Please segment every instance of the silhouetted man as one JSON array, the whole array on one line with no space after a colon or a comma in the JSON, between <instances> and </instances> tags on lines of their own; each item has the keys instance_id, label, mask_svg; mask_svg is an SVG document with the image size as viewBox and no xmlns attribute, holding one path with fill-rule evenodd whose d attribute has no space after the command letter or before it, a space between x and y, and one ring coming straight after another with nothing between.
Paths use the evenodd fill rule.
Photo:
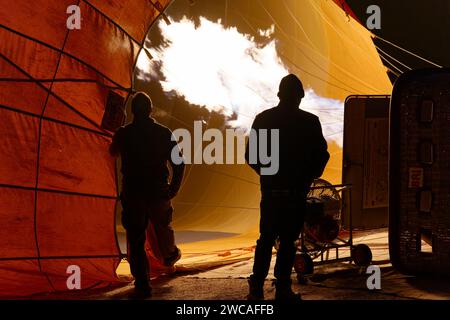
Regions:
<instances>
[{"instance_id":1,"label":"silhouetted man","mask_svg":"<svg viewBox=\"0 0 450 320\"><path fill-rule=\"evenodd\" d=\"M279 246L275 268L276 286L276 299L293 301L300 300L300 294L295 294L291 288L291 275L296 252L295 242L299 237L304 221L304 213L307 195L310 186L314 179L320 177L329 159L326 141L323 136L319 118L298 108L304 95L304 91L301 81L294 75L289 75L281 80L278 96L281 100L277 107L264 111L255 118L252 128L257 132L261 129L269 129L275 129L279 129L279 171L273 175L261 175L260 170L264 165L259 161L252 164L249 146L247 146L246 158L251 167L260 175L261 190L262 195L261 204L260 237L257 243L254 260L253 273L250 277L249 283L250 289L248 299L255 300L264 299L264 283L269 271L273 245L278 237ZM267 150L272 150L270 144Z\"/></svg>"},{"instance_id":2,"label":"silhouetted man","mask_svg":"<svg viewBox=\"0 0 450 320\"><path fill-rule=\"evenodd\" d=\"M151 288L149 282L149 267L145 250L146 232L149 222L153 225L158 240L159 250L166 266L172 266L181 258L181 253L175 244L174 233L171 225L173 208L171 202L179 190L184 175L184 163L177 165L171 159L172 150L178 147L176 142L172 140L172 132L167 128L157 123L150 116L152 109L152 103L150 99L145 93L139 92L133 97L132 104L133 122L127 126L119 128L114 136L110 149L112 155L120 155L122 160L123 188L121 195L121 200L123 208L122 223L127 232L129 247L129 260L131 272L135 279L135 295L143 298L151 295ZM169 174L168 163L172 166L172 178L169 184Z\"/></svg>"}]
</instances>

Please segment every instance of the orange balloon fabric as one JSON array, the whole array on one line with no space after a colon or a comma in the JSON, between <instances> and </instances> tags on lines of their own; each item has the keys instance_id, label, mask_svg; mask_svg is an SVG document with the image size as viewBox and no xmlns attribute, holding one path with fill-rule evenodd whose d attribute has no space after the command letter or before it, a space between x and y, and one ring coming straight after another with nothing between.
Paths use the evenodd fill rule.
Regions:
<instances>
[{"instance_id":1,"label":"orange balloon fabric","mask_svg":"<svg viewBox=\"0 0 450 320\"><path fill-rule=\"evenodd\" d=\"M115 216L117 201L117 185L115 161L107 152L113 130L103 125L108 98L112 95L122 101L126 101L132 88L136 61L149 28L169 4L170 0L13 0L0 0L0 148L0 287L0 297L24 296L44 292L68 290L67 281L71 274L67 267L74 265L80 268L81 289L104 286L117 281L116 269L121 257L116 237ZM78 5L81 16L81 29L68 29L67 22L73 13L68 7Z\"/></svg>"}]
</instances>

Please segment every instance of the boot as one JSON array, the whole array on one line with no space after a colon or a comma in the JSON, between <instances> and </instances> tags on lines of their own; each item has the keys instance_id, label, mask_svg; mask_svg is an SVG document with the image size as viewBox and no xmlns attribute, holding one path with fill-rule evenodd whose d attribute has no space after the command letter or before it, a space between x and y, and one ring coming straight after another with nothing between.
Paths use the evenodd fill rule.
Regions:
<instances>
[{"instance_id":1,"label":"boot","mask_svg":"<svg viewBox=\"0 0 450 320\"><path fill-rule=\"evenodd\" d=\"M291 280L286 281L282 281L276 280L278 281L275 281L276 292L275 296L275 300L282 302L293 303L299 302L302 300L301 297L300 293L296 293L292 291L291 284Z\"/></svg>"},{"instance_id":2,"label":"boot","mask_svg":"<svg viewBox=\"0 0 450 320\"><path fill-rule=\"evenodd\" d=\"M164 260L164 266L168 267L172 267L174 266L176 262L180 260L182 255L181 251L179 248L175 248L177 249L172 253L173 254L165 259Z\"/></svg>"},{"instance_id":3,"label":"boot","mask_svg":"<svg viewBox=\"0 0 450 320\"><path fill-rule=\"evenodd\" d=\"M253 301L264 300L264 281L261 281L255 280L253 276L252 275L248 281L249 287L249 293L247 296L247 300Z\"/></svg>"},{"instance_id":4,"label":"boot","mask_svg":"<svg viewBox=\"0 0 450 320\"><path fill-rule=\"evenodd\" d=\"M141 300L152 297L152 289L149 284L148 281L139 282L135 281L134 290L130 297L133 300Z\"/></svg>"}]
</instances>

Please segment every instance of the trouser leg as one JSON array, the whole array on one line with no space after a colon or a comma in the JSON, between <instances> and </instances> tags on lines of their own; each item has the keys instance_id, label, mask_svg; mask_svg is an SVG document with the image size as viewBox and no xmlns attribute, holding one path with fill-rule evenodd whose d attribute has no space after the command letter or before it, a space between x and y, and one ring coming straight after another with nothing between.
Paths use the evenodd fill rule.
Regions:
<instances>
[{"instance_id":1,"label":"trouser leg","mask_svg":"<svg viewBox=\"0 0 450 320\"><path fill-rule=\"evenodd\" d=\"M286 203L282 209L285 214L280 225L279 240L279 249L277 253L277 259L275 267L274 274L278 281L290 283L291 275L297 249L294 242L299 238L303 224L303 200L296 200L292 203Z\"/></svg>"},{"instance_id":2,"label":"trouser leg","mask_svg":"<svg viewBox=\"0 0 450 320\"><path fill-rule=\"evenodd\" d=\"M251 277L253 280L263 282L267 276L269 271L272 256L272 252L275 241L277 237L277 229L274 218L274 213L271 206L270 202L263 200L261 203L260 232L260 237L257 242L254 259L253 274Z\"/></svg>"},{"instance_id":3,"label":"trouser leg","mask_svg":"<svg viewBox=\"0 0 450 320\"><path fill-rule=\"evenodd\" d=\"M280 235L280 240L279 249L277 253L277 258L274 273L277 280L282 281L286 281L286 282L290 281L291 277L292 270L295 258L296 251L295 242L299 235L299 233L296 235Z\"/></svg>"},{"instance_id":4,"label":"trouser leg","mask_svg":"<svg viewBox=\"0 0 450 320\"><path fill-rule=\"evenodd\" d=\"M275 237L271 234L261 234L260 238L258 239L255 251L253 271L252 279L263 282L267 276L269 271L272 255L272 251L275 240Z\"/></svg>"},{"instance_id":5,"label":"trouser leg","mask_svg":"<svg viewBox=\"0 0 450 320\"><path fill-rule=\"evenodd\" d=\"M126 197L122 196L122 204L123 208L122 219L122 223L127 232L128 248L128 259L130 266L130 270L136 281L137 286L142 285L144 286L148 284L149 278L149 268L147 256L145 251L146 231L148 223L147 205L145 199L138 197Z\"/></svg>"},{"instance_id":6,"label":"trouser leg","mask_svg":"<svg viewBox=\"0 0 450 320\"><path fill-rule=\"evenodd\" d=\"M152 224L158 241L157 241L160 253L164 259L171 257L177 249L175 242L174 231L171 224L172 222L173 207L172 206L170 200L155 200L150 207L150 221Z\"/></svg>"},{"instance_id":7,"label":"trouser leg","mask_svg":"<svg viewBox=\"0 0 450 320\"><path fill-rule=\"evenodd\" d=\"M135 279L137 285L141 284L145 285L149 280L149 269L148 260L146 255L145 248L146 234L145 229L128 229L127 234L129 245L129 250L128 254L130 267L131 272Z\"/></svg>"}]
</instances>

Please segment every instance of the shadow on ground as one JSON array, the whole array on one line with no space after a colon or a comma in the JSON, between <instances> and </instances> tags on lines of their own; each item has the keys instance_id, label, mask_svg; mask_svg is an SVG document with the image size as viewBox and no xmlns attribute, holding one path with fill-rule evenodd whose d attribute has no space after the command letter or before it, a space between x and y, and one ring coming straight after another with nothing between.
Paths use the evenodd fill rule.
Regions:
<instances>
[{"instance_id":1,"label":"shadow on ground","mask_svg":"<svg viewBox=\"0 0 450 320\"><path fill-rule=\"evenodd\" d=\"M437 300L450 299L450 280L436 277L429 277L425 276L415 277L403 275L394 270L390 265L381 268L381 290L369 290L366 283L368 276L363 269L348 263L341 263L317 267L315 274L308 277L306 284L298 284L293 273L293 286L295 290L301 292L304 300L403 300L430 299ZM189 274L176 274L172 276L164 276L152 281L153 291L153 300L244 300L248 289L246 277L235 278L231 277L225 278L202 278L202 273ZM51 294L34 297L38 299L101 299L112 300L128 299L133 289L133 285L129 282L118 286L79 292L59 294ZM265 291L266 299L274 299L275 290L271 281L267 280L265 284Z\"/></svg>"}]
</instances>

